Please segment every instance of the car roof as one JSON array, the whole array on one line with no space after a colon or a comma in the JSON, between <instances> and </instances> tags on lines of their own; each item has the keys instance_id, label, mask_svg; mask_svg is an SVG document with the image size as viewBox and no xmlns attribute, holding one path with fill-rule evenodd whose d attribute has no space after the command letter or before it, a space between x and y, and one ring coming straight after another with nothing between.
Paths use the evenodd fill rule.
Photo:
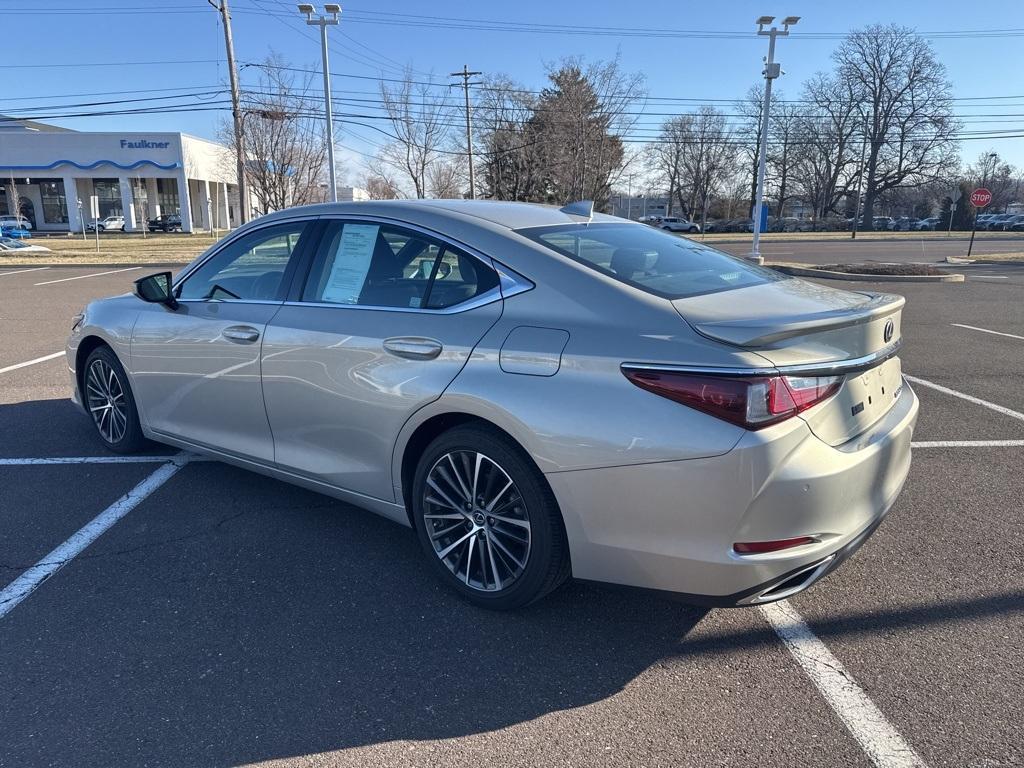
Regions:
<instances>
[{"instance_id":1,"label":"car roof","mask_svg":"<svg viewBox=\"0 0 1024 768\"><path fill-rule=\"evenodd\" d=\"M564 224L578 224L586 219L580 216L566 213L555 206L519 202L480 200L385 200L318 204L288 209L268 215L267 219L289 217L299 214L320 215L335 213L375 215L402 219L424 213L458 216L469 216L507 229L516 229ZM590 221L626 223L624 219L595 212Z\"/></svg>"}]
</instances>

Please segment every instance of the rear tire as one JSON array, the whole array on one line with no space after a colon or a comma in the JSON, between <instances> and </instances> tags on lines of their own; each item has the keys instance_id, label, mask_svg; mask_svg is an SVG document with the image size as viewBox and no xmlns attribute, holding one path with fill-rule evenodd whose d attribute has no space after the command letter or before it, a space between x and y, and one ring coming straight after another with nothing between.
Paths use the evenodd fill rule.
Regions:
<instances>
[{"instance_id":1,"label":"rear tire","mask_svg":"<svg viewBox=\"0 0 1024 768\"><path fill-rule=\"evenodd\" d=\"M99 438L109 450L123 454L134 453L141 449L145 444L137 409L126 372L114 353L108 346L100 346L91 352L86 361L82 375L83 389L81 393L83 404L89 414Z\"/></svg>"},{"instance_id":2,"label":"rear tire","mask_svg":"<svg viewBox=\"0 0 1024 768\"><path fill-rule=\"evenodd\" d=\"M412 509L415 528L424 552L439 579L473 605L494 610L511 610L533 603L561 585L570 574L567 542L556 500L543 477L520 447L496 428L467 424L444 433L431 442L418 461L412 488Z\"/></svg>"}]
</instances>

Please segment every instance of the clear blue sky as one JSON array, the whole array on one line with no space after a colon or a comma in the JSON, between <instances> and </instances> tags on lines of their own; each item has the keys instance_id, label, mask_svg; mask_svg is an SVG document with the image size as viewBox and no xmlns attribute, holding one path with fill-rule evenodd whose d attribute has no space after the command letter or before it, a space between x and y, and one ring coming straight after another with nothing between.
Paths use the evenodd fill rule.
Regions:
<instances>
[{"instance_id":1,"label":"clear blue sky","mask_svg":"<svg viewBox=\"0 0 1024 768\"><path fill-rule=\"evenodd\" d=\"M969 119L964 131L1020 129L1024 133L1024 8L1021 0L980 3L913 0L849 3L795 0L642 3L596 0L521 0L516 3L392 0L359 0L332 30L332 72L370 77L395 76L400 64L410 64L419 74L432 72L440 78L464 65L490 73L504 72L531 88L544 85L544 63L572 54L603 60L619 54L625 70L644 73L651 98L735 99L758 80L767 40L751 35L741 39L654 38L616 34L572 35L428 27L377 22L400 19L386 14L418 14L429 19L451 18L624 28L658 28L753 33L755 17L765 13L803 16L792 37L779 41L777 57L786 73L778 87L794 98L804 77L830 67L829 55L839 41L806 36L846 31L866 24L898 22L928 32L1019 29L1014 36L936 37L932 45L947 66L956 97L1019 97L957 102L957 111ZM23 114L26 108L169 95L165 103L203 105L202 100L181 94L218 89L227 81L220 16L205 0L48 0L49 14L37 0L0 0L0 26L5 27L0 113ZM285 0L231 0L237 56L241 62L258 61L274 50L296 66L320 68L317 29L306 27L292 3ZM226 112L187 111L180 113L56 119L49 122L83 130L169 130L213 138ZM992 148L1017 165L1024 165L1024 138L963 142L963 153L969 160ZM337 77L333 81L336 97L369 97L376 86L372 80ZM348 130L341 124L338 142L355 150L373 151L364 138L379 141L381 135L364 128ZM352 177L358 175L357 154L341 153ZM692 104L647 106L649 112L682 111ZM153 101L110 107L122 109L152 105ZM106 96L82 94L137 91ZM253 77L243 70L243 85Z\"/></svg>"}]
</instances>

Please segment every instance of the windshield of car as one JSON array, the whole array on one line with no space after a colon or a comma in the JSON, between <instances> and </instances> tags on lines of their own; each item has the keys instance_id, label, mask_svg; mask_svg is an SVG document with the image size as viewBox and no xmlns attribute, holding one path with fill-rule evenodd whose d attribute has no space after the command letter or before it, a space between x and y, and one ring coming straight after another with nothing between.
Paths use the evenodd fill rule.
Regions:
<instances>
[{"instance_id":1,"label":"windshield of car","mask_svg":"<svg viewBox=\"0 0 1024 768\"><path fill-rule=\"evenodd\" d=\"M519 233L559 253L627 284L664 298L676 299L762 284L789 278L776 272L756 266L691 240L648 227L628 224L609 223L569 225L520 229Z\"/></svg>"}]
</instances>

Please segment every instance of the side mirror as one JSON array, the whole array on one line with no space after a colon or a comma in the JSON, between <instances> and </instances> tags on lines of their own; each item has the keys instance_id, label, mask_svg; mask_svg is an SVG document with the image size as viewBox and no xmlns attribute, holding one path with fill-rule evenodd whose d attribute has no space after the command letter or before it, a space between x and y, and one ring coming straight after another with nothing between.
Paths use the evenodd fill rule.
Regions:
<instances>
[{"instance_id":1,"label":"side mirror","mask_svg":"<svg viewBox=\"0 0 1024 768\"><path fill-rule=\"evenodd\" d=\"M135 294L144 301L163 304L171 309L176 309L179 305L172 292L172 279L170 271L146 276L135 281Z\"/></svg>"}]
</instances>

